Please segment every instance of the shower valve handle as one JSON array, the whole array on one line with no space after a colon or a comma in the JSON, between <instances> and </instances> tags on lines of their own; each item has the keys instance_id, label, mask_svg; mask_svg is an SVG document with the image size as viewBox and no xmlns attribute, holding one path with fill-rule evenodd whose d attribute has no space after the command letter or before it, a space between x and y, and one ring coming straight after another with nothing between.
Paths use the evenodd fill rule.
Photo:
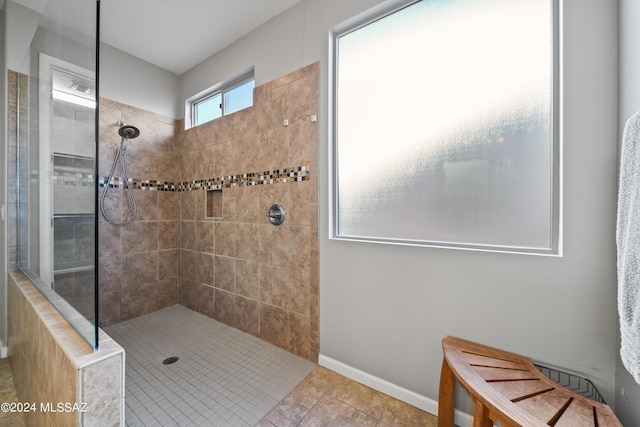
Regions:
<instances>
[{"instance_id":1,"label":"shower valve handle","mask_svg":"<svg viewBox=\"0 0 640 427\"><path fill-rule=\"evenodd\" d=\"M277 204L273 204L267 212L266 215L269 220L273 225L277 226L281 225L284 221L285 217L285 213L283 208Z\"/></svg>"}]
</instances>

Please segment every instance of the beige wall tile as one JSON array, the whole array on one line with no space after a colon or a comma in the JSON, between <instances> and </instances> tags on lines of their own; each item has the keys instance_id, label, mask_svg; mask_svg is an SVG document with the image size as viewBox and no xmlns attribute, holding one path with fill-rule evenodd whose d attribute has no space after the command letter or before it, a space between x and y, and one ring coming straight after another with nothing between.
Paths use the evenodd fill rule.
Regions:
<instances>
[{"instance_id":1,"label":"beige wall tile","mask_svg":"<svg viewBox=\"0 0 640 427\"><path fill-rule=\"evenodd\" d=\"M260 301L267 304L284 309L286 309L289 298L289 276L290 270L284 267L265 264L260 264Z\"/></svg>"},{"instance_id":2,"label":"beige wall tile","mask_svg":"<svg viewBox=\"0 0 640 427\"><path fill-rule=\"evenodd\" d=\"M180 250L180 278L189 281L196 281L196 277L197 271L196 272L198 257L198 253L190 250Z\"/></svg>"},{"instance_id":3,"label":"beige wall tile","mask_svg":"<svg viewBox=\"0 0 640 427\"><path fill-rule=\"evenodd\" d=\"M121 289L109 291L100 291L99 296L99 321L101 327L106 327L121 321Z\"/></svg>"},{"instance_id":4,"label":"beige wall tile","mask_svg":"<svg viewBox=\"0 0 640 427\"><path fill-rule=\"evenodd\" d=\"M310 257L309 238L310 230L308 226L299 226L293 225L284 229L285 231L282 242L287 249L284 251L285 265L291 268L298 269L309 269Z\"/></svg>"},{"instance_id":5,"label":"beige wall tile","mask_svg":"<svg viewBox=\"0 0 640 427\"><path fill-rule=\"evenodd\" d=\"M261 224L258 229L259 247L259 261L264 264L280 266L284 266L286 262L286 252L288 251L285 238L287 234L287 230L288 226L284 225L277 227L275 227L270 224Z\"/></svg>"},{"instance_id":6,"label":"beige wall tile","mask_svg":"<svg viewBox=\"0 0 640 427\"><path fill-rule=\"evenodd\" d=\"M195 201L194 199L195 220L200 221L206 220L206 191L201 189L202 190L192 191Z\"/></svg>"},{"instance_id":7,"label":"beige wall tile","mask_svg":"<svg viewBox=\"0 0 640 427\"><path fill-rule=\"evenodd\" d=\"M158 201L159 205L158 207L159 215L158 219L162 221L173 220L180 220L180 193L164 191L160 191L158 196L159 200Z\"/></svg>"},{"instance_id":8,"label":"beige wall tile","mask_svg":"<svg viewBox=\"0 0 640 427\"><path fill-rule=\"evenodd\" d=\"M290 313L289 317L290 327L290 338L288 350L293 353L301 357L308 359L310 358L310 318L296 313Z\"/></svg>"},{"instance_id":9,"label":"beige wall tile","mask_svg":"<svg viewBox=\"0 0 640 427\"><path fill-rule=\"evenodd\" d=\"M122 253L121 232L121 228L112 224L104 222L100 222L99 225L99 230L98 249L100 257L119 257Z\"/></svg>"},{"instance_id":10,"label":"beige wall tile","mask_svg":"<svg viewBox=\"0 0 640 427\"><path fill-rule=\"evenodd\" d=\"M126 226L121 228L122 238L122 254L125 255L141 253L154 251L158 251L158 221L151 221L149 222L134 222Z\"/></svg>"},{"instance_id":11,"label":"beige wall tile","mask_svg":"<svg viewBox=\"0 0 640 427\"><path fill-rule=\"evenodd\" d=\"M181 157L179 152L173 151L168 152L160 151L157 155L158 180L168 182L177 182L181 181L182 174L181 171Z\"/></svg>"},{"instance_id":12,"label":"beige wall tile","mask_svg":"<svg viewBox=\"0 0 640 427\"><path fill-rule=\"evenodd\" d=\"M235 325L235 294L218 289L215 289L214 306L214 319L219 321L228 325Z\"/></svg>"},{"instance_id":13,"label":"beige wall tile","mask_svg":"<svg viewBox=\"0 0 640 427\"><path fill-rule=\"evenodd\" d=\"M214 253L214 223L211 221L197 221L195 228L196 242L195 249L196 251L210 253Z\"/></svg>"},{"instance_id":14,"label":"beige wall tile","mask_svg":"<svg viewBox=\"0 0 640 427\"><path fill-rule=\"evenodd\" d=\"M188 250L196 250L196 221L182 221L180 224L180 248Z\"/></svg>"},{"instance_id":15,"label":"beige wall tile","mask_svg":"<svg viewBox=\"0 0 640 427\"><path fill-rule=\"evenodd\" d=\"M214 280L214 255L212 254L200 252L196 252L197 254L196 277L196 281L199 283L208 285L213 286Z\"/></svg>"},{"instance_id":16,"label":"beige wall tile","mask_svg":"<svg viewBox=\"0 0 640 427\"><path fill-rule=\"evenodd\" d=\"M134 287L142 283L154 282L158 280L158 252L151 252L141 253L124 256L122 258L122 288Z\"/></svg>"},{"instance_id":17,"label":"beige wall tile","mask_svg":"<svg viewBox=\"0 0 640 427\"><path fill-rule=\"evenodd\" d=\"M214 283L216 288L222 289L231 292L235 292L236 264L236 260L232 258L221 256L215 256L214 261Z\"/></svg>"},{"instance_id":18,"label":"beige wall tile","mask_svg":"<svg viewBox=\"0 0 640 427\"><path fill-rule=\"evenodd\" d=\"M180 248L180 221L160 221L158 224L158 250Z\"/></svg>"},{"instance_id":19,"label":"beige wall tile","mask_svg":"<svg viewBox=\"0 0 640 427\"><path fill-rule=\"evenodd\" d=\"M182 221L189 220L196 220L196 196L195 191L189 191L180 193L180 217ZM182 179L186 182L187 180Z\"/></svg>"},{"instance_id":20,"label":"beige wall tile","mask_svg":"<svg viewBox=\"0 0 640 427\"><path fill-rule=\"evenodd\" d=\"M235 322L233 326L241 330L254 336L259 336L260 306L259 302L253 299L249 299L236 294L235 301Z\"/></svg>"},{"instance_id":21,"label":"beige wall tile","mask_svg":"<svg viewBox=\"0 0 640 427\"><path fill-rule=\"evenodd\" d=\"M235 280L236 278L235 292L239 295L256 300L260 298L260 281L259 268L260 264L258 262L243 260L237 260L236 263Z\"/></svg>"},{"instance_id":22,"label":"beige wall tile","mask_svg":"<svg viewBox=\"0 0 640 427\"><path fill-rule=\"evenodd\" d=\"M278 127L274 126L261 134L259 150L261 163L264 170L270 170L282 168L289 166L289 158L288 129L281 124ZM282 114L280 121L286 119L286 115Z\"/></svg>"},{"instance_id":23,"label":"beige wall tile","mask_svg":"<svg viewBox=\"0 0 640 427\"><path fill-rule=\"evenodd\" d=\"M182 120L176 121L109 100L101 103L101 164L110 163L120 141L115 123L121 119L141 129L141 136L130 142L127 154L128 177L179 183L289 167L306 166L311 173L307 181L228 187L222 189L222 221L205 219L206 190L175 192L134 190L141 210L135 223L122 228L104 224L100 226L100 257L108 259L101 268L102 305L110 313L102 318L109 321L170 304L175 301L316 361L318 350L318 329L317 154L318 125L308 118L318 110L318 65L313 64L254 89L254 106L218 120L185 131ZM119 189L109 191L108 207L115 210L117 218L128 213L126 198ZM264 215L272 204L281 204L287 215L283 226L273 227ZM131 287L154 283L153 303L146 303Z\"/></svg>"},{"instance_id":24,"label":"beige wall tile","mask_svg":"<svg viewBox=\"0 0 640 427\"><path fill-rule=\"evenodd\" d=\"M159 191L135 191L134 196L137 207L137 213L135 221L157 221L159 213L158 209L159 197ZM125 197L129 198L128 193Z\"/></svg>"},{"instance_id":25,"label":"beige wall tile","mask_svg":"<svg viewBox=\"0 0 640 427\"><path fill-rule=\"evenodd\" d=\"M290 324L289 317L286 310L266 304L261 304L260 309L260 332L259 337L268 342L286 350L289 350L290 333Z\"/></svg>"},{"instance_id":26,"label":"beige wall tile","mask_svg":"<svg viewBox=\"0 0 640 427\"><path fill-rule=\"evenodd\" d=\"M168 120L171 122L162 121L158 120L158 140L157 149L158 153L163 152L171 153L179 151L180 147L179 142L175 140L178 136L177 124L175 120Z\"/></svg>"},{"instance_id":27,"label":"beige wall tile","mask_svg":"<svg viewBox=\"0 0 640 427\"><path fill-rule=\"evenodd\" d=\"M309 202L309 191L314 184L312 182L304 181L289 186L287 205L287 224L292 225L310 225L311 217L310 211L312 206Z\"/></svg>"},{"instance_id":28,"label":"beige wall tile","mask_svg":"<svg viewBox=\"0 0 640 427\"><path fill-rule=\"evenodd\" d=\"M121 420L121 416L124 411L124 396L122 396L121 386L124 380L123 375L123 361L121 355L116 355L89 366L81 371L81 379L83 384L81 401L88 403L87 408L87 412L81 414L81 421L82 425L99 427L104 426L115 426L120 425Z\"/></svg>"},{"instance_id":29,"label":"beige wall tile","mask_svg":"<svg viewBox=\"0 0 640 427\"><path fill-rule=\"evenodd\" d=\"M100 292L115 292L119 291L122 284L122 272L121 259L118 255L117 257L101 257L98 261L98 275L100 282Z\"/></svg>"},{"instance_id":30,"label":"beige wall tile","mask_svg":"<svg viewBox=\"0 0 640 427\"><path fill-rule=\"evenodd\" d=\"M138 282L133 285L122 288L121 295L122 304L121 305L121 316L122 320L127 320L141 316L152 312L158 310L158 296L157 292L158 286L157 280L153 282Z\"/></svg>"},{"instance_id":31,"label":"beige wall tile","mask_svg":"<svg viewBox=\"0 0 640 427\"><path fill-rule=\"evenodd\" d=\"M174 277L172 278L163 278L158 281L158 307L159 309L178 304L179 277Z\"/></svg>"},{"instance_id":32,"label":"beige wall tile","mask_svg":"<svg viewBox=\"0 0 640 427\"><path fill-rule=\"evenodd\" d=\"M214 310L214 288L210 286L201 284L187 280L181 279L179 291L179 303L189 308L202 314L213 318Z\"/></svg>"},{"instance_id":33,"label":"beige wall tile","mask_svg":"<svg viewBox=\"0 0 640 427\"><path fill-rule=\"evenodd\" d=\"M235 167L237 171L242 171L247 172L254 171L258 171L263 167L263 163L261 160L261 153L259 148L262 142L261 139L261 135L255 131L251 131L253 132L241 133L242 137L237 139L234 148L234 154L236 161Z\"/></svg>"},{"instance_id":34,"label":"beige wall tile","mask_svg":"<svg viewBox=\"0 0 640 427\"><path fill-rule=\"evenodd\" d=\"M187 150L182 152L182 166L181 181L192 181L198 179L197 170L198 172L197 166L202 156L201 151L193 149L192 150L190 146ZM188 145L189 140L187 140Z\"/></svg>"},{"instance_id":35,"label":"beige wall tile","mask_svg":"<svg viewBox=\"0 0 640 427\"><path fill-rule=\"evenodd\" d=\"M236 225L236 239L237 245L236 252L236 256L241 259L251 261L258 261L259 257L259 243L257 234L258 230L257 224L253 223L241 223Z\"/></svg>"},{"instance_id":36,"label":"beige wall tile","mask_svg":"<svg viewBox=\"0 0 640 427\"><path fill-rule=\"evenodd\" d=\"M215 254L223 256L236 257L236 223L218 222L215 227L214 236Z\"/></svg>"},{"instance_id":37,"label":"beige wall tile","mask_svg":"<svg viewBox=\"0 0 640 427\"><path fill-rule=\"evenodd\" d=\"M287 276L286 287L287 285L287 297L285 306L289 311L307 316L310 316L310 273L308 269L293 268L288 268L289 273Z\"/></svg>"},{"instance_id":38,"label":"beige wall tile","mask_svg":"<svg viewBox=\"0 0 640 427\"><path fill-rule=\"evenodd\" d=\"M172 249L168 250L163 250L158 252L158 270L160 279L179 277L180 272L179 267L180 253L179 249Z\"/></svg>"},{"instance_id":39,"label":"beige wall tile","mask_svg":"<svg viewBox=\"0 0 640 427\"><path fill-rule=\"evenodd\" d=\"M223 217L224 221L233 221L236 217L236 188L224 188L222 197L223 203Z\"/></svg>"},{"instance_id":40,"label":"beige wall tile","mask_svg":"<svg viewBox=\"0 0 640 427\"><path fill-rule=\"evenodd\" d=\"M260 201L257 197L253 187L248 187L244 186L238 188L234 191L235 195L236 209L236 214L234 221L241 223L255 223L260 222L263 218L260 214L259 207L260 205Z\"/></svg>"}]
</instances>

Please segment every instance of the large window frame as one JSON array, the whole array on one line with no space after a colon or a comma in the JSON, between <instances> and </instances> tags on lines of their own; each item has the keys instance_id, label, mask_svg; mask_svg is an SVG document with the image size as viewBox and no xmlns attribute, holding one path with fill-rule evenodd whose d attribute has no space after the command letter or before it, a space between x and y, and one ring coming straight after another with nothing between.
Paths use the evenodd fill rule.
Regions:
<instances>
[{"instance_id":1,"label":"large window frame","mask_svg":"<svg viewBox=\"0 0 640 427\"><path fill-rule=\"evenodd\" d=\"M343 36L358 30L397 12L420 2L420 0L390 0L336 26L330 30L329 73L330 98L329 103L329 163L330 171L329 200L330 218L329 238L333 240L358 241L364 242L472 250L554 256L562 256L562 145L560 129L561 116L560 99L561 88L560 65L560 49L559 0L548 0L551 9L552 46L552 95L551 132L552 136L551 149L551 187L550 191L551 203L549 240L550 244L546 247L540 247L463 243L434 240L423 240L407 238L392 238L341 234L339 213L340 199L340 187L338 144L338 104L339 54L338 40ZM401 210L399 208L397 221L402 221ZM393 87L393 82L388 83Z\"/></svg>"}]
</instances>

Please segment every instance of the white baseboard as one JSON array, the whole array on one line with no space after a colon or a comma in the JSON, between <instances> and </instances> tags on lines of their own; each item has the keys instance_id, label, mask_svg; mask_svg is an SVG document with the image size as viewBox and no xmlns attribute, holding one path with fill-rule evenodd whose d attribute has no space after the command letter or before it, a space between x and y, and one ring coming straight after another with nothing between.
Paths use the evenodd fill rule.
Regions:
<instances>
[{"instance_id":1,"label":"white baseboard","mask_svg":"<svg viewBox=\"0 0 640 427\"><path fill-rule=\"evenodd\" d=\"M319 365L338 373L344 376L388 395L432 414L438 414L438 402L434 400L367 373L324 355L319 354ZM472 416L461 411L456 410L455 415L455 424L461 427L471 427L473 423Z\"/></svg>"},{"instance_id":2,"label":"white baseboard","mask_svg":"<svg viewBox=\"0 0 640 427\"><path fill-rule=\"evenodd\" d=\"M0 358L7 358L8 356L8 348L2 344L2 341L0 341Z\"/></svg>"}]
</instances>

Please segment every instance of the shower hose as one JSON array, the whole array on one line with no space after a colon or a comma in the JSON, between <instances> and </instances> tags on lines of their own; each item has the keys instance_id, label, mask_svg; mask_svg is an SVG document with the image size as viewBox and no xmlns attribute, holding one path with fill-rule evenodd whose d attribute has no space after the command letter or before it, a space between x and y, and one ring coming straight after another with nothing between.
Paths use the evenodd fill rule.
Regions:
<instances>
[{"instance_id":1,"label":"shower hose","mask_svg":"<svg viewBox=\"0 0 640 427\"><path fill-rule=\"evenodd\" d=\"M125 164L125 156L126 150L129 140L126 136L121 138L120 145L115 157L108 177L104 185L104 189L100 198L100 210L105 219L110 223L115 225L122 226L127 225L133 222L137 215L137 204L132 190L129 184ZM111 218L107 213L105 207L105 202L106 196L111 186L111 181L114 175L114 174L119 159L120 161L121 167L123 174L124 182L124 186L128 193L133 205L133 211L130 218L119 222Z\"/></svg>"}]
</instances>

